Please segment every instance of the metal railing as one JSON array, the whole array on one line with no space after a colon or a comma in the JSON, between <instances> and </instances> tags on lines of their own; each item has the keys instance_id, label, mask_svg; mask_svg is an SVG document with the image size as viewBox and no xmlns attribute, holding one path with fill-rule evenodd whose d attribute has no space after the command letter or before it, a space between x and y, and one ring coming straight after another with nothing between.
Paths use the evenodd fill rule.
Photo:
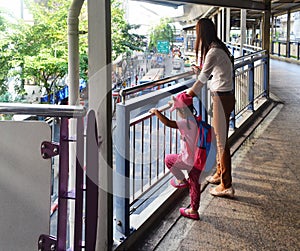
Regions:
<instances>
[{"instance_id":1,"label":"metal railing","mask_svg":"<svg viewBox=\"0 0 300 251\"><path fill-rule=\"evenodd\" d=\"M240 115L245 109L249 109L254 111L254 100L256 100L262 96L266 96L267 92L267 82L268 66L268 57L265 51L260 51L252 54L241 57L235 59L234 70L234 82L236 102L235 109L235 117Z\"/></svg>"},{"instance_id":2,"label":"metal railing","mask_svg":"<svg viewBox=\"0 0 300 251\"><path fill-rule=\"evenodd\" d=\"M288 41L290 42L284 41L271 41L271 54L283 57L291 58L296 60L300 60L300 42L298 41Z\"/></svg>"},{"instance_id":3,"label":"metal railing","mask_svg":"<svg viewBox=\"0 0 300 251\"><path fill-rule=\"evenodd\" d=\"M58 180L58 202L57 219L56 236L53 236L48 233L41 233L41 235L36 237L37 241L38 250L55 250L62 251L67 250L70 236L73 236L74 241L73 245L75 251L84 248L87 250L94 250L97 230L98 185L97 178L98 180L98 163L91 163L91 160L98 160L98 155L97 136L95 130L96 121L94 112L90 111L87 116L87 121L86 140L84 140L84 118L87 112L84 107L63 105L25 104L7 103L0 103L0 113L17 115L22 114L44 117L60 118L60 133L59 142L41 142L41 157L45 159L59 155ZM69 187L69 146L72 141L76 144L75 153L76 159L75 170L75 187ZM70 201L74 201L74 223L74 232L68 231L69 225ZM76 135L69 136L69 119L76 119ZM84 141L90 150L84 154ZM44 196L50 199L50 194L45 194ZM50 220L50 214L44 216ZM86 164L84 161L84 155L86 155ZM29 124L33 121L27 121Z\"/></svg>"},{"instance_id":4,"label":"metal railing","mask_svg":"<svg viewBox=\"0 0 300 251\"><path fill-rule=\"evenodd\" d=\"M153 116L148 113L149 109L153 107L157 107L167 116L171 118L174 116L168 109L168 103L171 95L174 95L190 87L195 81L191 72L187 72L170 78L163 79L141 86L124 89L121 94L123 98L123 102L117 104L116 115L115 144L115 166L117 177L114 181L119 186L122 191L116 192L116 228L123 236L129 236L133 230L130 221L130 215L137 209L134 205L137 201L141 199L145 201L146 194L153 189L168 175L169 171L165 169L164 160L165 154L172 153L176 153L179 147L179 136L176 131L166 127ZM263 50L249 55L235 59L233 79L236 102L235 110L232 115L232 126L234 130L238 125L236 121L241 118L246 110L252 113L259 107L255 105L260 98L264 97L268 94L267 85L268 54L267 56ZM194 105L204 120L210 122L211 118L209 114L211 100L210 91L203 87L200 102L197 98ZM126 100L126 95L159 85L165 85L174 80L178 83L150 93Z\"/></svg>"}]
</instances>

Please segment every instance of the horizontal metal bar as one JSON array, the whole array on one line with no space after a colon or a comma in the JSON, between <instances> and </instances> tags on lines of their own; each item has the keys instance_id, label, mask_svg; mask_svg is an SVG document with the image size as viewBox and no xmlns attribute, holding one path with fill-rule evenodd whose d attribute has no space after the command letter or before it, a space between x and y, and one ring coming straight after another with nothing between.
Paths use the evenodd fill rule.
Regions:
<instances>
[{"instance_id":1,"label":"horizontal metal bar","mask_svg":"<svg viewBox=\"0 0 300 251\"><path fill-rule=\"evenodd\" d=\"M74 118L81 117L85 116L86 112L86 108L81 106L61 105L39 104L32 104L12 103L0 103L0 114L8 114L19 115L21 114L52 117L61 117Z\"/></svg>"},{"instance_id":2,"label":"horizontal metal bar","mask_svg":"<svg viewBox=\"0 0 300 251\"><path fill-rule=\"evenodd\" d=\"M251 59L248 59L244 61L237 63L235 63L234 68L234 70L236 70L243 67L244 66L248 65L255 62L256 61L267 58L269 56L265 55L261 55L263 56L255 57L255 60Z\"/></svg>"},{"instance_id":3,"label":"horizontal metal bar","mask_svg":"<svg viewBox=\"0 0 300 251\"><path fill-rule=\"evenodd\" d=\"M142 91L146 89L169 83L170 82L178 80L183 78L186 77L192 76L194 73L193 71L188 71L190 72L185 72L177 75L165 78L155 81L127 88L122 89L120 92L121 97L123 98L127 95L134 94L134 93Z\"/></svg>"},{"instance_id":4,"label":"horizontal metal bar","mask_svg":"<svg viewBox=\"0 0 300 251\"><path fill-rule=\"evenodd\" d=\"M260 56L262 54L266 54L266 50L259 50L259 51L251 53L251 54L238 57L233 60L237 61L244 60L247 58L251 58L252 59L253 57Z\"/></svg>"},{"instance_id":5,"label":"horizontal metal bar","mask_svg":"<svg viewBox=\"0 0 300 251\"><path fill-rule=\"evenodd\" d=\"M130 126L136 125L137 124L151 117L152 116L154 115L150 113L145 113L131 120L130 121ZM172 106L169 104L167 104L161 107L157 108L160 112L163 112L170 108Z\"/></svg>"}]
</instances>

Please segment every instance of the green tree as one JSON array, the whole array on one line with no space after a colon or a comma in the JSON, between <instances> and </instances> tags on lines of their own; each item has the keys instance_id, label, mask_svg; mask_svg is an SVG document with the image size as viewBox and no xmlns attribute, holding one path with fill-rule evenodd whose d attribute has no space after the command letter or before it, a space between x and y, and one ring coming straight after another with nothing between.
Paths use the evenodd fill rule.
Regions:
<instances>
[{"instance_id":1,"label":"green tree","mask_svg":"<svg viewBox=\"0 0 300 251\"><path fill-rule=\"evenodd\" d=\"M67 28L67 12L70 2L68 1L57 1L51 0L37 4L31 0L26 2L29 9L33 16L34 21L34 25L23 24L25 23L20 24L19 31L14 34L15 48L20 56L19 62L22 69L20 75L22 79L41 85L46 89L48 96L51 92L54 85L67 74L68 70ZM21 36L23 40L16 41Z\"/></svg>"},{"instance_id":2,"label":"green tree","mask_svg":"<svg viewBox=\"0 0 300 251\"><path fill-rule=\"evenodd\" d=\"M175 29L174 25L171 24L171 19L166 18L162 18L160 21L160 23L151 29L150 36L149 49L157 50L157 42L160 41L167 41L172 45L173 43L175 31Z\"/></svg>"},{"instance_id":3,"label":"green tree","mask_svg":"<svg viewBox=\"0 0 300 251\"><path fill-rule=\"evenodd\" d=\"M118 0L111 0L111 13L112 21L111 29L112 43L112 59L115 60L119 55L135 50L142 51L142 49L145 45L144 40L146 36L139 35L132 32L133 30L138 29L141 25L132 25L127 23L125 19L125 12L122 8L122 1Z\"/></svg>"},{"instance_id":4,"label":"green tree","mask_svg":"<svg viewBox=\"0 0 300 251\"><path fill-rule=\"evenodd\" d=\"M10 52L10 46L8 36L9 23L8 22L4 17L4 13L0 10L0 56L1 54L0 61L0 70L1 68L0 75L0 100L5 101L9 101L8 96L9 95L6 95L8 88L8 84L7 84L9 77L9 72L12 67L11 60L12 60L12 56Z\"/></svg>"},{"instance_id":5,"label":"green tree","mask_svg":"<svg viewBox=\"0 0 300 251\"><path fill-rule=\"evenodd\" d=\"M11 50L10 52L13 56L12 61L13 69L15 69L14 74L19 82L21 81L21 85L15 84L20 94L24 93L23 82L27 82L42 86L45 88L48 95L52 93L54 84L57 91L60 87L56 84L68 74L68 50L67 23L68 11L71 1L58 0L52 0L36 3L32 0L27 0L26 5L33 17L33 24L24 23L23 20L19 20L17 24L13 24L13 32L9 37ZM87 60L81 60L87 58L87 40L85 37L80 43L80 58L80 76L87 80ZM87 29L87 18L81 15L80 20L80 33L86 33Z\"/></svg>"},{"instance_id":6,"label":"green tree","mask_svg":"<svg viewBox=\"0 0 300 251\"><path fill-rule=\"evenodd\" d=\"M62 78L66 76L68 72L67 19L71 0L51 0L45 1L25 0L26 5L33 17L33 24L24 23L22 19L11 25L10 30L12 31L7 38L7 44L1 41L0 45L3 46L1 53L7 48L7 57L2 63L9 62L7 69L13 69L12 73L15 77L16 81L22 85L16 84L16 88L21 94L24 93L24 82L32 83L43 86L46 90L48 94L51 94L54 85ZM125 20L124 15L124 11L121 7L121 0L112 0L112 56L114 60L119 55L132 50L138 50L144 45L143 40L145 37L133 33L132 30L140 27L135 25L129 25ZM87 81L88 57L88 44L86 35L79 35L79 41L80 63L80 78ZM86 9L83 9L79 18L79 26L80 34L85 34L87 31L87 22ZM7 75L2 69L1 74ZM83 8L86 8L86 1ZM5 83L5 78L1 83Z\"/></svg>"}]
</instances>

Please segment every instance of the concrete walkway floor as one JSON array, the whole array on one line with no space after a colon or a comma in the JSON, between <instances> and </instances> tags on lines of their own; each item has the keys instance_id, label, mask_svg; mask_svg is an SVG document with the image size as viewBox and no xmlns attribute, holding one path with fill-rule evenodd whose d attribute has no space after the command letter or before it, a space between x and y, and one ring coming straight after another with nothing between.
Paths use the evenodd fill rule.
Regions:
<instances>
[{"instance_id":1,"label":"concrete walkway floor","mask_svg":"<svg viewBox=\"0 0 300 251\"><path fill-rule=\"evenodd\" d=\"M184 251L217 250L292 250L300 250L300 193L298 184L300 177L300 66L275 60L271 60L270 90L273 96L283 102L277 105L256 129L233 156L233 185L235 189L235 198L231 199L212 197L207 190L214 185L207 186L201 196L200 215L200 221L195 221L179 216L179 207L185 207L190 204L188 195L179 205L174 205L174 209L159 226L149 233L149 239L145 240L141 246L131 250ZM171 227L165 228L168 223Z\"/></svg>"}]
</instances>

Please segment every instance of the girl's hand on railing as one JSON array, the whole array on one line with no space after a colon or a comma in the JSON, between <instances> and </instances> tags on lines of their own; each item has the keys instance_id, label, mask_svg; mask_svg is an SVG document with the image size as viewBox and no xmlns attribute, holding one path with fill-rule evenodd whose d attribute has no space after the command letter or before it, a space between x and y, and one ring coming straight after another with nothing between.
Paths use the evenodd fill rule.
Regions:
<instances>
[{"instance_id":1,"label":"girl's hand on railing","mask_svg":"<svg viewBox=\"0 0 300 251\"><path fill-rule=\"evenodd\" d=\"M156 114L157 110L158 112L157 108L153 108L149 110L149 113L154 114Z\"/></svg>"}]
</instances>

